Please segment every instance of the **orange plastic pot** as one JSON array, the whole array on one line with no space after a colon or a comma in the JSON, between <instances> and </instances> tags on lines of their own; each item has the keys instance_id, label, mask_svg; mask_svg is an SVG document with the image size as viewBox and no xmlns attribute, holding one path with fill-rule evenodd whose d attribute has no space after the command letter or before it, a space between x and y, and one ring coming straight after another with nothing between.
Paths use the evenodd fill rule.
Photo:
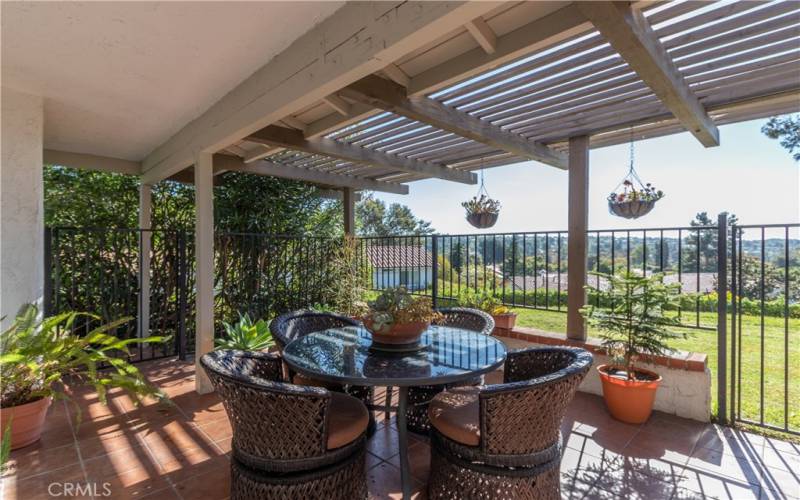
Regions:
<instances>
[{"instance_id":1,"label":"orange plastic pot","mask_svg":"<svg viewBox=\"0 0 800 500\"><path fill-rule=\"evenodd\" d=\"M14 450L37 442L41 436L47 411L52 401L50 397L45 397L32 402L17 406L0 409L0 432L4 433L9 421L11 422L11 449Z\"/></svg>"},{"instance_id":2,"label":"orange plastic pot","mask_svg":"<svg viewBox=\"0 0 800 500\"><path fill-rule=\"evenodd\" d=\"M638 424L646 422L651 415L657 390L662 379L659 375L653 372L637 368L637 372L650 375L653 379L645 381L627 379L610 375L607 370L615 367L608 365L599 365L597 369L601 380L604 399L610 412L614 418L627 423Z\"/></svg>"}]
</instances>

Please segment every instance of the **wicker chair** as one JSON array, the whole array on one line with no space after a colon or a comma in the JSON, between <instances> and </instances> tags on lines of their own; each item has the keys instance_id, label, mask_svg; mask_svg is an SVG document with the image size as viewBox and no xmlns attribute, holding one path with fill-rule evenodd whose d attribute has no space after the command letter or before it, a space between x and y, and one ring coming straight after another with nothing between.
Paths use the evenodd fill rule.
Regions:
<instances>
[{"instance_id":1,"label":"wicker chair","mask_svg":"<svg viewBox=\"0 0 800 500\"><path fill-rule=\"evenodd\" d=\"M503 384L456 388L438 395L431 403L429 410L432 425L431 438L431 470L428 491L430 499L468 498L473 499L560 499L559 467L561 456L560 424L567 407L592 364L592 355L583 349L554 347L526 349L509 353L505 365Z\"/></svg>"},{"instance_id":2,"label":"wicker chair","mask_svg":"<svg viewBox=\"0 0 800 500\"><path fill-rule=\"evenodd\" d=\"M445 385L434 385L430 386L420 386L410 387L408 393L408 404L406 413L408 430L417 433L427 435L430 428L430 422L428 416L428 404L434 397L445 389ZM480 332L486 335L490 335L494 329L494 319L485 312L473 309L457 308L442 308L437 311L442 314L442 319L436 322L437 325L447 326ZM460 385L480 384L480 378Z\"/></svg>"},{"instance_id":3,"label":"wicker chair","mask_svg":"<svg viewBox=\"0 0 800 500\"><path fill-rule=\"evenodd\" d=\"M367 411L361 402L350 396L330 392L324 388L298 386L282 382L281 357L271 353L222 350L203 355L201 363L222 400L233 429L231 468L231 499L271 498L322 498L346 499L367 497L365 466Z\"/></svg>"},{"instance_id":4,"label":"wicker chair","mask_svg":"<svg viewBox=\"0 0 800 500\"><path fill-rule=\"evenodd\" d=\"M270 324L270 330L275 341L281 351L292 341L313 332L325 330L331 328L353 327L358 326L359 322L348 317L332 313L306 310L300 310L286 313L275 318ZM292 373L287 368L287 374L294 383L301 385L320 386L332 391L347 393L361 400L366 405L371 405L373 401L374 388L365 386L355 386L345 387L340 385L323 382ZM376 425L371 411L368 435L373 435Z\"/></svg>"}]
</instances>

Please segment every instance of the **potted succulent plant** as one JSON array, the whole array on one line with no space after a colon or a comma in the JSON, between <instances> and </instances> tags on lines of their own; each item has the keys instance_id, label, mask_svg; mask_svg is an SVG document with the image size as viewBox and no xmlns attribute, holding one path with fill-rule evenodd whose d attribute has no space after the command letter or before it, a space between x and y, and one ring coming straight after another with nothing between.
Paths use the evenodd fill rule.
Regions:
<instances>
[{"instance_id":1,"label":"potted succulent plant","mask_svg":"<svg viewBox=\"0 0 800 500\"><path fill-rule=\"evenodd\" d=\"M460 306L477 309L487 313L495 320L495 328L509 330L513 329L516 323L517 314L503 304L500 298L495 294L482 290L473 290L467 289L460 294L458 301Z\"/></svg>"},{"instance_id":2,"label":"potted succulent plant","mask_svg":"<svg viewBox=\"0 0 800 500\"><path fill-rule=\"evenodd\" d=\"M414 344L418 342L423 332L427 329L431 322L439 317L439 313L433 310L431 300L426 297L416 297L412 295L403 287L385 289L374 301L369 302L369 312L363 317L363 323L372 335L373 342L392 345Z\"/></svg>"},{"instance_id":3,"label":"potted succulent plant","mask_svg":"<svg viewBox=\"0 0 800 500\"><path fill-rule=\"evenodd\" d=\"M500 208L500 202L491 198L486 194L480 194L480 196L476 196L469 200L462 203L466 211L466 219L471 225L477 228L488 228L494 226L498 219Z\"/></svg>"},{"instance_id":4,"label":"potted succulent plant","mask_svg":"<svg viewBox=\"0 0 800 500\"><path fill-rule=\"evenodd\" d=\"M643 216L650 212L654 207L656 202L665 196L662 191L657 189L649 183L642 186L638 189L634 186L633 181L629 179L625 179L622 184L623 188L621 192L612 192L608 197L608 201L609 211L613 214L624 218L633 219Z\"/></svg>"},{"instance_id":5,"label":"potted succulent plant","mask_svg":"<svg viewBox=\"0 0 800 500\"><path fill-rule=\"evenodd\" d=\"M62 383L92 385L97 393L99 401L106 404L106 394L110 388L123 388L137 405L147 395L165 401L167 397L158 389L148 383L136 367L129 363L125 356L129 345L139 343L157 343L165 341L163 337L120 339L110 333L130 320L125 318L97 327L80 336L73 333L73 326L77 320L98 321L98 317L89 314L69 312L40 320L37 306L25 305L10 327L0 334L0 375L2 382L0 393L0 427L6 432L10 428L10 449L16 449L34 443L40 438L47 411L53 399L70 399ZM105 363L109 369L101 369Z\"/></svg>"},{"instance_id":6,"label":"potted succulent plant","mask_svg":"<svg viewBox=\"0 0 800 500\"><path fill-rule=\"evenodd\" d=\"M223 326L225 330L225 336L220 338L215 339L215 349L226 349L250 351L261 351L268 350L275 345L274 340L268 326L267 322L260 318L255 324L246 312L244 315L240 314L238 323L232 324L223 321Z\"/></svg>"},{"instance_id":7,"label":"potted succulent plant","mask_svg":"<svg viewBox=\"0 0 800 500\"><path fill-rule=\"evenodd\" d=\"M680 291L680 283L664 284L662 273L645 277L628 271L617 275L591 273L604 278L607 285L600 287L586 286L598 298L600 304L612 304L608 309L589 305L582 310L589 323L601 331L602 344L612 363L597 366L602 385L604 398L611 414L619 420L629 423L644 423L650 416L661 377L656 373L637 366L637 362L649 356L661 356L671 351L668 345L669 340L687 336L674 330L680 323L676 316L667 313L678 306Z\"/></svg>"}]
</instances>

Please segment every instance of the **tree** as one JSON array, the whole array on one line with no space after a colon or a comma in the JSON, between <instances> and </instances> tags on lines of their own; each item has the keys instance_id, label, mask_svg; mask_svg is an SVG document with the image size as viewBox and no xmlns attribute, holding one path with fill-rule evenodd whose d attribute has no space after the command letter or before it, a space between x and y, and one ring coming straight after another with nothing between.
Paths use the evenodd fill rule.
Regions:
<instances>
[{"instance_id":1,"label":"tree","mask_svg":"<svg viewBox=\"0 0 800 500\"><path fill-rule=\"evenodd\" d=\"M796 117L787 116L783 117L773 117L762 127L761 131L768 137L772 139L780 140L780 145L788 151L792 155L794 160L800 161L800 114Z\"/></svg>"},{"instance_id":2,"label":"tree","mask_svg":"<svg viewBox=\"0 0 800 500\"><path fill-rule=\"evenodd\" d=\"M685 238L685 246L682 253L683 261L683 266L686 271L698 270L701 272L712 272L716 271L717 259L717 229L698 229L697 231L693 231ZM696 214L695 219L690 222L690 226L699 228L706 227L717 228L717 221L710 218L707 212L701 212ZM728 224L729 228L738 223L738 218L733 214L728 215Z\"/></svg>"},{"instance_id":3,"label":"tree","mask_svg":"<svg viewBox=\"0 0 800 500\"><path fill-rule=\"evenodd\" d=\"M356 224L358 234L362 236L379 236L420 235L431 234L435 232L430 222L416 218L412 212L407 206L397 203L387 206L385 202L375 198L371 193L356 205Z\"/></svg>"}]
</instances>

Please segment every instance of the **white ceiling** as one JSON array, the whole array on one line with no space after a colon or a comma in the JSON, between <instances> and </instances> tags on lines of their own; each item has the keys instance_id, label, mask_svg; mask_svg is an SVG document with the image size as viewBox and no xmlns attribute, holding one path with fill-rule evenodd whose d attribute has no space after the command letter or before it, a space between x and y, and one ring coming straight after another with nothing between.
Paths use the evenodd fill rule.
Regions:
<instances>
[{"instance_id":1,"label":"white ceiling","mask_svg":"<svg viewBox=\"0 0 800 500\"><path fill-rule=\"evenodd\" d=\"M138 161L303 34L342 6L344 2L2 2L2 86L45 97L45 148L108 156Z\"/></svg>"}]
</instances>

